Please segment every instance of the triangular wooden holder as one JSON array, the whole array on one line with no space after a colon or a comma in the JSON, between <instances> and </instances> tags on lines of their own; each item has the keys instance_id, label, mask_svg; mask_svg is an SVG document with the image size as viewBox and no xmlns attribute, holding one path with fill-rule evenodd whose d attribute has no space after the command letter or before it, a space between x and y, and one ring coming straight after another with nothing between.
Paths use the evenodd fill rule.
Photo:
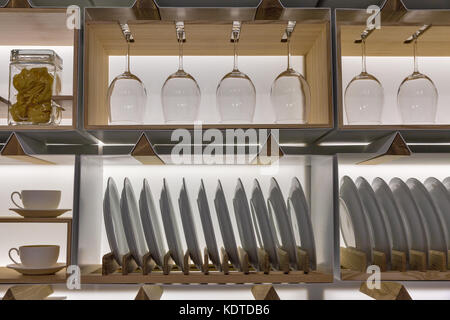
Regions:
<instances>
[{"instance_id":1,"label":"triangular wooden holder","mask_svg":"<svg viewBox=\"0 0 450 320\"><path fill-rule=\"evenodd\" d=\"M126 253L122 258L122 275L127 275L137 270L138 269L138 265L134 259L131 253Z\"/></svg>"},{"instance_id":2,"label":"triangular wooden holder","mask_svg":"<svg viewBox=\"0 0 450 320\"><path fill-rule=\"evenodd\" d=\"M203 251L203 261L202 270L203 274L208 275L209 273L209 255L207 247L205 247Z\"/></svg>"},{"instance_id":3,"label":"triangular wooden holder","mask_svg":"<svg viewBox=\"0 0 450 320\"><path fill-rule=\"evenodd\" d=\"M259 270L257 271L260 271L266 274L269 274L270 270L270 260L269 255L266 250L265 250L262 248L258 248L258 252Z\"/></svg>"},{"instance_id":4,"label":"triangular wooden holder","mask_svg":"<svg viewBox=\"0 0 450 320\"><path fill-rule=\"evenodd\" d=\"M13 286L8 289L4 295L3 300L42 300L46 298L50 295L54 293L51 285L21 285L19 286Z\"/></svg>"},{"instance_id":5,"label":"triangular wooden holder","mask_svg":"<svg viewBox=\"0 0 450 320\"><path fill-rule=\"evenodd\" d=\"M288 253L284 250L280 248L277 248L277 252L279 260L279 265L280 271L281 271L286 274L288 274L290 270L290 264L289 257Z\"/></svg>"},{"instance_id":6,"label":"triangular wooden holder","mask_svg":"<svg viewBox=\"0 0 450 320\"><path fill-rule=\"evenodd\" d=\"M183 274L188 275L190 270L190 261L192 260L190 254L189 250L186 250L186 251L183 257L183 266L182 268Z\"/></svg>"},{"instance_id":7,"label":"triangular wooden holder","mask_svg":"<svg viewBox=\"0 0 450 320\"><path fill-rule=\"evenodd\" d=\"M442 271L443 272L447 270L446 259L446 253L441 251L433 250L429 250L429 269L432 270Z\"/></svg>"},{"instance_id":8,"label":"triangular wooden holder","mask_svg":"<svg viewBox=\"0 0 450 320\"><path fill-rule=\"evenodd\" d=\"M146 133L142 133L138 141L129 154L144 165L161 165L165 163L161 159L156 153L152 145L145 134Z\"/></svg>"},{"instance_id":9,"label":"triangular wooden holder","mask_svg":"<svg viewBox=\"0 0 450 320\"><path fill-rule=\"evenodd\" d=\"M2 156L28 163L32 164L43 165L53 165L54 163L44 160L35 157L28 154L25 150L16 134L12 133L9 137L3 148L1 149L0 154Z\"/></svg>"},{"instance_id":10,"label":"triangular wooden holder","mask_svg":"<svg viewBox=\"0 0 450 320\"><path fill-rule=\"evenodd\" d=\"M156 264L150 252L149 252L143 256L142 269L142 271L143 275L147 275L151 273L156 266Z\"/></svg>"},{"instance_id":11,"label":"triangular wooden holder","mask_svg":"<svg viewBox=\"0 0 450 320\"><path fill-rule=\"evenodd\" d=\"M245 273L243 274L248 274L250 265L249 262L249 258L248 254L243 248L239 246L238 248L238 252L240 263L240 270L238 271Z\"/></svg>"},{"instance_id":12,"label":"triangular wooden holder","mask_svg":"<svg viewBox=\"0 0 450 320\"><path fill-rule=\"evenodd\" d=\"M30 1L24 0L9 0L5 6L5 8L32 8L29 2Z\"/></svg>"},{"instance_id":13,"label":"triangular wooden holder","mask_svg":"<svg viewBox=\"0 0 450 320\"><path fill-rule=\"evenodd\" d=\"M360 287L360 292L361 292L377 300L412 300L412 299L405 287L401 283L389 282L382 281L380 284L380 289L369 289L365 280Z\"/></svg>"},{"instance_id":14,"label":"triangular wooden holder","mask_svg":"<svg viewBox=\"0 0 450 320\"><path fill-rule=\"evenodd\" d=\"M298 268L299 270L303 270L304 273L309 273L310 269L310 263L309 256L307 252L308 251L303 250L301 247L297 246L297 262Z\"/></svg>"},{"instance_id":15,"label":"triangular wooden holder","mask_svg":"<svg viewBox=\"0 0 450 320\"><path fill-rule=\"evenodd\" d=\"M340 264L342 268L347 269L353 270L355 271L366 272L368 264L367 263L367 258L366 253L351 247L340 247Z\"/></svg>"},{"instance_id":16,"label":"triangular wooden holder","mask_svg":"<svg viewBox=\"0 0 450 320\"><path fill-rule=\"evenodd\" d=\"M386 163L403 157L410 156L412 153L407 144L399 132L396 132L395 134L382 138L372 143L367 147L367 151L373 151L377 155L365 161L363 161L356 164L360 165L376 165Z\"/></svg>"},{"instance_id":17,"label":"triangular wooden holder","mask_svg":"<svg viewBox=\"0 0 450 320\"><path fill-rule=\"evenodd\" d=\"M116 261L112 252L105 254L102 258L102 275L107 275L113 273L119 269L120 267L118 263Z\"/></svg>"},{"instance_id":18,"label":"triangular wooden holder","mask_svg":"<svg viewBox=\"0 0 450 320\"><path fill-rule=\"evenodd\" d=\"M270 133L267 138L266 142L264 144L261 148L259 152L256 156L250 163L253 165L270 165L273 163L272 154L272 134ZM284 153L279 144L274 138L276 144L275 148L278 152L278 160L284 156Z\"/></svg>"},{"instance_id":19,"label":"triangular wooden holder","mask_svg":"<svg viewBox=\"0 0 450 320\"><path fill-rule=\"evenodd\" d=\"M135 300L160 300L161 297L163 293L163 289L161 286L155 285L143 285L139 290L135 298Z\"/></svg>"},{"instance_id":20,"label":"triangular wooden holder","mask_svg":"<svg viewBox=\"0 0 450 320\"><path fill-rule=\"evenodd\" d=\"M426 271L427 269L427 258L426 253L416 250L409 250L409 269L411 270Z\"/></svg>"},{"instance_id":21,"label":"triangular wooden holder","mask_svg":"<svg viewBox=\"0 0 450 320\"><path fill-rule=\"evenodd\" d=\"M407 268L407 256L405 252L395 250L391 250L391 270L394 270L402 272L406 272Z\"/></svg>"},{"instance_id":22,"label":"triangular wooden holder","mask_svg":"<svg viewBox=\"0 0 450 320\"><path fill-rule=\"evenodd\" d=\"M170 250L164 255L163 260L163 273L164 275L168 275L172 269L174 265L174 260L172 259L172 255Z\"/></svg>"},{"instance_id":23,"label":"triangular wooden holder","mask_svg":"<svg viewBox=\"0 0 450 320\"><path fill-rule=\"evenodd\" d=\"M251 290L252 293L256 301L257 300L280 300L280 299L276 291L272 285L254 285Z\"/></svg>"},{"instance_id":24,"label":"triangular wooden holder","mask_svg":"<svg viewBox=\"0 0 450 320\"><path fill-rule=\"evenodd\" d=\"M386 253L374 250L373 251L372 257L373 261L373 264L379 266L381 272L385 272L388 270L387 266L387 262Z\"/></svg>"},{"instance_id":25,"label":"triangular wooden holder","mask_svg":"<svg viewBox=\"0 0 450 320\"><path fill-rule=\"evenodd\" d=\"M222 272L226 275L230 274L229 273L229 259L228 254L223 246L222 248L221 246L220 252L221 258Z\"/></svg>"}]
</instances>

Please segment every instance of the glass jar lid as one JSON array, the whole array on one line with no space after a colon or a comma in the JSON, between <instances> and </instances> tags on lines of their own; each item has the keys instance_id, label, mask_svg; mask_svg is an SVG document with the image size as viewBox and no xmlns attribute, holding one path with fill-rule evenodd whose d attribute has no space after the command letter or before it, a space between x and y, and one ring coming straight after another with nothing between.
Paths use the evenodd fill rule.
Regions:
<instances>
[{"instance_id":1,"label":"glass jar lid","mask_svg":"<svg viewBox=\"0 0 450 320\"><path fill-rule=\"evenodd\" d=\"M63 60L54 50L44 49L11 49L10 62L13 63L47 63L54 64L57 69L62 69Z\"/></svg>"}]
</instances>

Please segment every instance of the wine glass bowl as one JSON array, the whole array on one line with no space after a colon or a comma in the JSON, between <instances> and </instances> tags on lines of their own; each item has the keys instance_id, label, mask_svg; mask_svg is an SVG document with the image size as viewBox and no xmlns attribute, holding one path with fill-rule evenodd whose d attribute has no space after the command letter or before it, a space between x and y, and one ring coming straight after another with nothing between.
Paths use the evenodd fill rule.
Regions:
<instances>
[{"instance_id":1,"label":"wine glass bowl","mask_svg":"<svg viewBox=\"0 0 450 320\"><path fill-rule=\"evenodd\" d=\"M163 86L162 91L162 102L165 121L169 123L173 122L174 123L191 123L196 120L200 103L200 99L201 93L198 85L194 78L183 70L179 70L168 77Z\"/></svg>"},{"instance_id":2,"label":"wine glass bowl","mask_svg":"<svg viewBox=\"0 0 450 320\"><path fill-rule=\"evenodd\" d=\"M432 80L424 74L418 73L413 73L404 79L401 84L398 91L398 99L397 99L399 110L404 124L431 124L435 123L436 117L438 98L438 92Z\"/></svg>"},{"instance_id":3,"label":"wine glass bowl","mask_svg":"<svg viewBox=\"0 0 450 320\"><path fill-rule=\"evenodd\" d=\"M375 125L381 123L382 109L384 101L384 95L382 86L378 79L366 72L362 72L351 80L346 89L344 97L347 120L349 124L356 125Z\"/></svg>"},{"instance_id":4,"label":"wine glass bowl","mask_svg":"<svg viewBox=\"0 0 450 320\"><path fill-rule=\"evenodd\" d=\"M233 70L233 71L225 75L220 82L216 90L217 102L222 123L229 123L240 122L251 123L253 120L256 102L256 90L250 78L245 74L237 70Z\"/></svg>"},{"instance_id":5,"label":"wine glass bowl","mask_svg":"<svg viewBox=\"0 0 450 320\"><path fill-rule=\"evenodd\" d=\"M293 69L288 69L277 76L272 85L271 90L271 102L275 110L276 120L277 123L288 123L293 122L302 124L306 123L307 117L306 112L310 104L311 97L310 96L310 89L308 84L304 77Z\"/></svg>"},{"instance_id":6,"label":"wine glass bowl","mask_svg":"<svg viewBox=\"0 0 450 320\"><path fill-rule=\"evenodd\" d=\"M147 99L147 95L145 87L141 80L136 76L128 72L124 72L115 78L111 83L108 90L109 120L110 124L142 124L144 119L145 107Z\"/></svg>"}]
</instances>

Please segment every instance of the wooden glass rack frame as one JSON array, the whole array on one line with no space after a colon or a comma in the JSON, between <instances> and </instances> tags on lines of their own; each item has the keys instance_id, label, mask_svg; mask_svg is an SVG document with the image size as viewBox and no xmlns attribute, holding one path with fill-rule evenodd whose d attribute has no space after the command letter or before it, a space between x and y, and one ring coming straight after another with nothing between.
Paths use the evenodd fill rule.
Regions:
<instances>
[{"instance_id":1,"label":"wooden glass rack frame","mask_svg":"<svg viewBox=\"0 0 450 320\"><path fill-rule=\"evenodd\" d=\"M108 112L107 101L109 55L125 55L126 46L124 38L117 21L97 21L91 20L86 22L85 32L86 36L85 49L85 129L92 130L123 129L134 130L193 128L193 125L156 124L152 125L108 125ZM330 34L330 21L303 22L298 20L292 36L292 55L300 55L305 57L305 76L311 88L311 108L307 111L309 124L264 124L226 125L222 124L204 125L205 130L209 127L224 128L332 128L332 120ZM231 22L209 21L185 21L185 30L189 37L184 46L184 55L216 56L221 55L233 56L232 48L230 44ZM284 56L287 48L280 42L288 21L275 20L268 21L256 20L244 22L245 32L242 32L239 44L239 54L250 56L267 56L271 55ZM128 22L134 38L133 55L178 55L178 47L176 39L174 23L169 21L148 20Z\"/></svg>"},{"instance_id":2,"label":"wooden glass rack frame","mask_svg":"<svg viewBox=\"0 0 450 320\"><path fill-rule=\"evenodd\" d=\"M420 56L446 57L450 56L450 10L409 10L395 1L388 1L381 11L381 28L373 30L367 39L366 56L388 57L393 56L412 56L412 46L402 43L424 25L429 24L433 26L420 37ZM412 125L389 124L381 125L353 125L345 124L343 111L344 105L344 90L342 80L342 56L361 56L361 44L354 42L361 38L361 33L367 28L366 23L369 16L365 10L337 9L336 14L337 85L337 95L338 129L351 130L418 130L432 129L441 130L450 129L450 124Z\"/></svg>"},{"instance_id":3,"label":"wooden glass rack frame","mask_svg":"<svg viewBox=\"0 0 450 320\"><path fill-rule=\"evenodd\" d=\"M23 130L62 130L75 129L77 126L77 107L78 63L79 35L78 30L71 30L66 27L66 9L46 8L0 8L0 28L3 32L0 38L0 46L13 46L19 48L22 46L73 46L73 65L67 65L64 61L63 69L68 69L73 68L73 91L71 95L65 96L57 96L56 98L65 110L63 113L63 119L71 119L72 125L13 125L15 126L3 125L0 126L0 131ZM0 117L7 118L7 100L7 96L0 100Z\"/></svg>"}]
</instances>

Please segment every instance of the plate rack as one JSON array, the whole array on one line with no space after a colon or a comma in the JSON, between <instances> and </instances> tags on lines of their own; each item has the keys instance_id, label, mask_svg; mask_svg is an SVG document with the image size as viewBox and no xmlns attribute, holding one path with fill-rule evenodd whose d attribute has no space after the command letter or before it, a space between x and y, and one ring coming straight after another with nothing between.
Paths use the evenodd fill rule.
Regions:
<instances>
[{"instance_id":1,"label":"plate rack","mask_svg":"<svg viewBox=\"0 0 450 320\"><path fill-rule=\"evenodd\" d=\"M280 258L280 271L271 270L268 253L259 247L258 252L260 264L257 271L250 266L247 252L239 246L239 258L241 267L237 269L232 266L225 249L221 248L220 252L221 258L220 270L210 263L208 251L204 249L203 258L204 258L201 270L194 265L189 263L191 254L187 250L184 256L184 265L190 267L182 268L174 264L170 250L165 254L162 267L157 266L149 253L144 256L142 267L138 266L130 253L123 256L122 267L116 262L112 253L105 254L102 259L102 265L96 269L92 267L84 268L90 272L82 273L82 283L181 283L185 284L190 283L204 284L213 283L290 283L319 283L332 282L333 274L326 274L309 268L309 258L307 252L297 246L297 251L299 270L290 270L288 255L286 251L278 248L278 254Z\"/></svg>"},{"instance_id":2,"label":"plate rack","mask_svg":"<svg viewBox=\"0 0 450 320\"><path fill-rule=\"evenodd\" d=\"M408 261L406 252L392 250L391 255L391 267L388 271L386 260L386 255L382 252L373 250L373 264L379 266L381 273L381 280L396 280L400 281L413 280L435 280L440 281L445 280L450 281L450 266L449 262L450 254L450 250L446 253L441 251L429 250L428 254L429 260L427 265L427 256L425 252L414 250L409 250L409 259ZM366 272L368 266L366 253L352 247L340 247L341 280L365 280L371 275Z\"/></svg>"}]
</instances>

